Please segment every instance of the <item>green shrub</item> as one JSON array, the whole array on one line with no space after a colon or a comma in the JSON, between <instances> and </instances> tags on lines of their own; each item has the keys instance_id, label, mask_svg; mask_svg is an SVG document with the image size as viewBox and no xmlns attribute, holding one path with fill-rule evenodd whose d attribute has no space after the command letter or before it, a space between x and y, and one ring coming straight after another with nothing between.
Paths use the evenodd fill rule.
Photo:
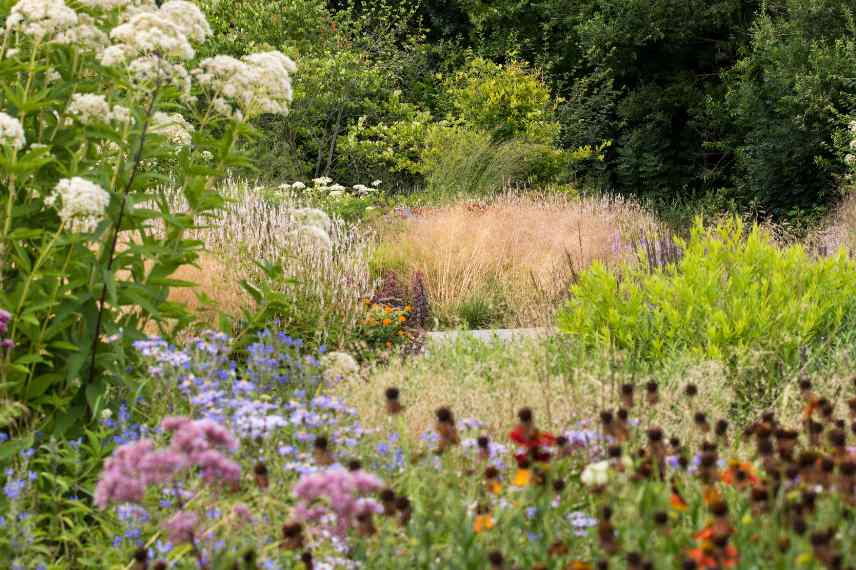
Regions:
<instances>
[{"instance_id":1,"label":"green shrub","mask_svg":"<svg viewBox=\"0 0 856 570\"><path fill-rule=\"evenodd\" d=\"M706 230L698 220L688 241L677 240L684 255L679 262L651 272L643 263L626 267L623 275L612 274L600 263L580 275L579 282L571 288L572 297L559 316L559 328L589 346L609 347L624 351L643 361L662 362L677 353L686 352L694 356L730 363L751 353L765 355L787 366L799 364L802 349L821 348L829 337L850 323L851 312L856 306L856 265L842 253L827 258L813 259L798 244L780 250L757 225L747 233L742 222L733 219Z\"/></svg>"},{"instance_id":2,"label":"green shrub","mask_svg":"<svg viewBox=\"0 0 856 570\"><path fill-rule=\"evenodd\" d=\"M552 144L558 135L559 125L555 117L556 105L547 86L539 75L525 68L521 62L515 61L503 66L482 58L473 58L459 71L447 79L447 92L453 112L468 126L488 132L496 142L520 137L537 143Z\"/></svg>"}]
</instances>

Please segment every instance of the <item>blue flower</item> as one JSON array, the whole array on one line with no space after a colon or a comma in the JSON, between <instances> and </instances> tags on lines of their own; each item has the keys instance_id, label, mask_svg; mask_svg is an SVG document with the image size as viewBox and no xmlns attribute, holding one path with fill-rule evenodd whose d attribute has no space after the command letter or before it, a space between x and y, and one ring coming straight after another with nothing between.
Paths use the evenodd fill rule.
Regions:
<instances>
[{"instance_id":1,"label":"blue flower","mask_svg":"<svg viewBox=\"0 0 856 570\"><path fill-rule=\"evenodd\" d=\"M15 500L20 497L22 492L25 488L26 484L23 480L12 480L8 481L4 487L4 493L9 500Z\"/></svg>"}]
</instances>

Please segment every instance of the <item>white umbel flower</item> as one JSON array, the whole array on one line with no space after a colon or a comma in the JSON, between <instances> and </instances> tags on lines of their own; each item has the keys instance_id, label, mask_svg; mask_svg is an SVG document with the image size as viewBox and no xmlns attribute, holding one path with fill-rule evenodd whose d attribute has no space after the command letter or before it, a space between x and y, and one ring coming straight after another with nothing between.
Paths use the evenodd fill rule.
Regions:
<instances>
[{"instance_id":1,"label":"white umbel flower","mask_svg":"<svg viewBox=\"0 0 856 570\"><path fill-rule=\"evenodd\" d=\"M133 81L139 85L149 87L157 85L162 87L168 85L175 87L180 92L182 100L187 101L191 99L191 78L189 73L183 65L171 62L159 57L150 55L137 58L130 62L127 67L129 73ZM125 57L117 52L117 56Z\"/></svg>"},{"instance_id":2,"label":"white umbel flower","mask_svg":"<svg viewBox=\"0 0 856 570\"><path fill-rule=\"evenodd\" d=\"M324 211L316 208L298 208L290 210L291 217L296 224L303 226L315 226L329 233L332 227L331 220Z\"/></svg>"},{"instance_id":3,"label":"white umbel flower","mask_svg":"<svg viewBox=\"0 0 856 570\"><path fill-rule=\"evenodd\" d=\"M128 108L119 105L111 106L104 95L92 93L74 93L67 109L67 113L76 120L85 125L101 124L112 121L128 125L132 120L132 115Z\"/></svg>"},{"instance_id":4,"label":"white umbel flower","mask_svg":"<svg viewBox=\"0 0 856 570\"><path fill-rule=\"evenodd\" d=\"M78 14L66 5L63 0L20 0L12 8L6 21L6 31L18 31L38 39L49 37L75 26L78 22Z\"/></svg>"},{"instance_id":5,"label":"white umbel flower","mask_svg":"<svg viewBox=\"0 0 856 570\"><path fill-rule=\"evenodd\" d=\"M296 190L302 190L306 188L306 186L303 182L297 181L291 185L291 189Z\"/></svg>"},{"instance_id":6,"label":"white umbel flower","mask_svg":"<svg viewBox=\"0 0 856 570\"><path fill-rule=\"evenodd\" d=\"M191 59L195 53L182 26L169 20L165 15L159 12L142 12L133 16L125 23L118 26L111 31L110 38L128 48L123 53L149 54L156 53L166 57L185 60ZM106 60L121 62L119 58L112 55ZM107 51L101 61L106 65L105 59Z\"/></svg>"},{"instance_id":7,"label":"white umbel flower","mask_svg":"<svg viewBox=\"0 0 856 570\"><path fill-rule=\"evenodd\" d=\"M581 482L589 487L603 487L609 482L609 470L610 466L609 461L600 461L586 466L581 475Z\"/></svg>"},{"instance_id":8,"label":"white umbel flower","mask_svg":"<svg viewBox=\"0 0 856 570\"><path fill-rule=\"evenodd\" d=\"M18 119L0 111L0 146L8 146L16 150L22 149L26 143L25 133L22 124Z\"/></svg>"},{"instance_id":9,"label":"white umbel flower","mask_svg":"<svg viewBox=\"0 0 856 570\"><path fill-rule=\"evenodd\" d=\"M194 128L181 114L173 113L156 112L152 117L151 126L151 132L164 136L173 144L179 146L187 146L191 144Z\"/></svg>"},{"instance_id":10,"label":"white umbel flower","mask_svg":"<svg viewBox=\"0 0 856 570\"><path fill-rule=\"evenodd\" d=\"M57 208L61 219L73 233L88 233L93 231L104 216L110 200L110 195L98 185L79 177L67 179L61 179L55 187L53 192L46 201L46 205Z\"/></svg>"},{"instance_id":11,"label":"white umbel flower","mask_svg":"<svg viewBox=\"0 0 856 570\"><path fill-rule=\"evenodd\" d=\"M80 49L99 52L109 44L108 36L95 25L95 20L90 16L86 14L80 14L78 17L78 23L73 26L54 35L52 42L54 43L77 46Z\"/></svg>"},{"instance_id":12,"label":"white umbel flower","mask_svg":"<svg viewBox=\"0 0 856 570\"><path fill-rule=\"evenodd\" d=\"M163 4L158 11L160 15L177 26L188 39L195 42L202 42L210 35L212 31L202 11L193 3L183 0L170 0Z\"/></svg>"},{"instance_id":13,"label":"white umbel flower","mask_svg":"<svg viewBox=\"0 0 856 570\"><path fill-rule=\"evenodd\" d=\"M359 367L355 359L348 353L335 351L326 354L321 357L320 362L322 369L322 374L324 379L328 384L343 380L350 378L358 372Z\"/></svg>"},{"instance_id":14,"label":"white umbel flower","mask_svg":"<svg viewBox=\"0 0 856 570\"><path fill-rule=\"evenodd\" d=\"M83 5L90 8L99 9L106 11L124 7L130 4L131 0L77 0Z\"/></svg>"},{"instance_id":15,"label":"white umbel flower","mask_svg":"<svg viewBox=\"0 0 856 570\"><path fill-rule=\"evenodd\" d=\"M301 246L308 247L315 251L321 252L329 254L332 250L332 241L325 230L315 225L304 225L291 232L290 236L292 240Z\"/></svg>"},{"instance_id":16,"label":"white umbel flower","mask_svg":"<svg viewBox=\"0 0 856 570\"><path fill-rule=\"evenodd\" d=\"M72 96L66 112L81 123L87 125L103 122L106 118L110 116L111 108L109 103L104 95L92 93L74 93Z\"/></svg>"},{"instance_id":17,"label":"white umbel flower","mask_svg":"<svg viewBox=\"0 0 856 570\"><path fill-rule=\"evenodd\" d=\"M247 119L260 114L287 114L292 97L292 91L289 74L296 69L295 63L279 52L274 51L249 55L239 60L230 56L221 55L203 60L194 74L201 85L212 93L212 106L218 113L238 119Z\"/></svg>"}]
</instances>

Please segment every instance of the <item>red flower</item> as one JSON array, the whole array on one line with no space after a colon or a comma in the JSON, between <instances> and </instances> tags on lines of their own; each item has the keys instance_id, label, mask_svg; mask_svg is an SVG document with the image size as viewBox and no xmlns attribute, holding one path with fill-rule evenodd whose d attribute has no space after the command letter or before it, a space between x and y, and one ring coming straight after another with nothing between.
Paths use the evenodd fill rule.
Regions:
<instances>
[{"instance_id":1,"label":"red flower","mask_svg":"<svg viewBox=\"0 0 856 570\"><path fill-rule=\"evenodd\" d=\"M540 462L547 462L551 459L551 454L542 448L552 446L556 444L556 437L548 432L543 432L536 429L530 425L523 424L519 424L510 432L509 436L512 441L525 449L514 456L519 463L525 460L534 460Z\"/></svg>"}]
</instances>

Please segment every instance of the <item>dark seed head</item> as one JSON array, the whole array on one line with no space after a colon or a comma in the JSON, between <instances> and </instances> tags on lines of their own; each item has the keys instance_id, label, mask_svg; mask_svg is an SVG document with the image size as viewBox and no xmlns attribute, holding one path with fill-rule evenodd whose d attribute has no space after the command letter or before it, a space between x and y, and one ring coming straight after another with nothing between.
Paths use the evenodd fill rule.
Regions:
<instances>
[{"instance_id":1,"label":"dark seed head","mask_svg":"<svg viewBox=\"0 0 856 570\"><path fill-rule=\"evenodd\" d=\"M398 388L394 387L390 387L385 390L385 396L387 400L392 401L398 401L400 397L400 392Z\"/></svg>"},{"instance_id":2,"label":"dark seed head","mask_svg":"<svg viewBox=\"0 0 856 570\"><path fill-rule=\"evenodd\" d=\"M261 462L255 464L253 471L255 475L260 476L268 476L268 470L265 464Z\"/></svg>"},{"instance_id":3,"label":"dark seed head","mask_svg":"<svg viewBox=\"0 0 856 570\"><path fill-rule=\"evenodd\" d=\"M709 506L711 514L717 517L722 517L726 516L728 512L728 508L726 503L722 501L717 501Z\"/></svg>"},{"instance_id":4,"label":"dark seed head","mask_svg":"<svg viewBox=\"0 0 856 570\"><path fill-rule=\"evenodd\" d=\"M698 389L696 385L694 384L688 384L685 388L685 395L690 398L691 398L695 397L698 393Z\"/></svg>"},{"instance_id":5,"label":"dark seed head","mask_svg":"<svg viewBox=\"0 0 856 570\"><path fill-rule=\"evenodd\" d=\"M356 459L353 459L348 462L347 467L348 471L353 472L354 472L358 471L362 469L362 462Z\"/></svg>"},{"instance_id":6,"label":"dark seed head","mask_svg":"<svg viewBox=\"0 0 856 570\"><path fill-rule=\"evenodd\" d=\"M527 424L532 423L533 419L533 413L531 408L525 407L519 410L517 415L521 423Z\"/></svg>"},{"instance_id":7,"label":"dark seed head","mask_svg":"<svg viewBox=\"0 0 856 570\"><path fill-rule=\"evenodd\" d=\"M477 444L479 448L483 449L487 449L489 446L489 438L486 436L479 436L477 439Z\"/></svg>"},{"instance_id":8,"label":"dark seed head","mask_svg":"<svg viewBox=\"0 0 856 570\"><path fill-rule=\"evenodd\" d=\"M729 425L727 421L723 419L716 421L715 430L716 435L721 437L727 434Z\"/></svg>"},{"instance_id":9,"label":"dark seed head","mask_svg":"<svg viewBox=\"0 0 856 570\"><path fill-rule=\"evenodd\" d=\"M329 439L325 436L317 436L314 441L314 445L315 449L322 450L326 450L329 445Z\"/></svg>"},{"instance_id":10,"label":"dark seed head","mask_svg":"<svg viewBox=\"0 0 856 570\"><path fill-rule=\"evenodd\" d=\"M439 422L444 423L453 423L453 415L451 410L447 407L442 407L436 410L436 417Z\"/></svg>"},{"instance_id":11,"label":"dark seed head","mask_svg":"<svg viewBox=\"0 0 856 570\"><path fill-rule=\"evenodd\" d=\"M659 428L655 427L651 428L647 431L647 436L650 442L655 443L660 443L663 439L663 431Z\"/></svg>"}]
</instances>

